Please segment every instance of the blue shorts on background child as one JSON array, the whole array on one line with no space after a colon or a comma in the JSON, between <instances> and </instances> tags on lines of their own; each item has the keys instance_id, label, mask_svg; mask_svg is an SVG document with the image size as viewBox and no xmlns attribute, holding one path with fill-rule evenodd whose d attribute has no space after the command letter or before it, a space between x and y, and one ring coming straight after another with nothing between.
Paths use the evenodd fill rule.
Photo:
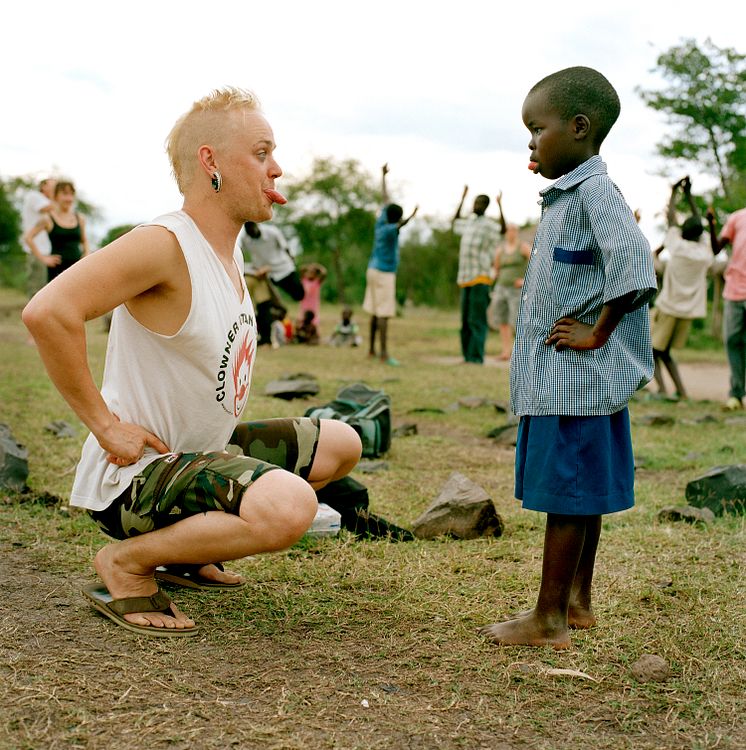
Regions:
<instances>
[{"instance_id":1,"label":"blue shorts on background child","mask_svg":"<svg viewBox=\"0 0 746 750\"><path fill-rule=\"evenodd\" d=\"M627 404L633 393L652 378L653 364L647 304L657 289L649 246L619 190L609 178L598 151L620 111L619 98L607 79L591 68L575 67L548 76L531 89L523 105L522 118L530 132L531 170L557 182L542 190L542 214L524 281L511 364L511 406L520 419L516 453L516 495L525 508L547 513L541 588L535 609L482 630L494 643L569 647L569 627L591 627L596 621L591 606L591 582L603 514L629 509L634 503L634 467Z\"/></svg>"}]
</instances>

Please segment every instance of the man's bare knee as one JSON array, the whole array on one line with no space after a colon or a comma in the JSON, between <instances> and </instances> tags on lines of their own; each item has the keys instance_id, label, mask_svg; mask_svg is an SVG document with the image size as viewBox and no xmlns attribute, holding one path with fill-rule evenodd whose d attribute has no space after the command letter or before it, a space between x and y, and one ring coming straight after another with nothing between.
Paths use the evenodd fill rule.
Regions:
<instances>
[{"instance_id":1,"label":"man's bare knee","mask_svg":"<svg viewBox=\"0 0 746 750\"><path fill-rule=\"evenodd\" d=\"M362 452L362 442L357 432L347 424L338 420L321 419L320 424L319 443L314 461L313 468L309 479L316 487L319 482L324 483L344 477L356 466L360 459Z\"/></svg>"},{"instance_id":2,"label":"man's bare knee","mask_svg":"<svg viewBox=\"0 0 746 750\"><path fill-rule=\"evenodd\" d=\"M313 488L302 478L283 470L274 470L264 475L245 490L241 502L239 514L242 519L247 522L250 533L255 534L263 551L273 551L287 548L297 541L310 527L318 507L318 502Z\"/></svg>"}]
</instances>

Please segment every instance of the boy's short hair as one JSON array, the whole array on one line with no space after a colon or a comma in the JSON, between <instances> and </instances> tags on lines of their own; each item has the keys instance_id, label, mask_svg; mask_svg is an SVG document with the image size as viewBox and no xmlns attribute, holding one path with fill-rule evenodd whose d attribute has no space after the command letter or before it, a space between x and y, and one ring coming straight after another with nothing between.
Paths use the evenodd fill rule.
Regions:
<instances>
[{"instance_id":1,"label":"boy's short hair","mask_svg":"<svg viewBox=\"0 0 746 750\"><path fill-rule=\"evenodd\" d=\"M401 219L403 215L403 210L401 206L397 204L391 203L386 208L386 215L388 223L398 223Z\"/></svg>"},{"instance_id":2,"label":"boy's short hair","mask_svg":"<svg viewBox=\"0 0 746 750\"><path fill-rule=\"evenodd\" d=\"M249 90L229 86L220 89L216 89L206 96L195 102L190 110L179 118L169 134L166 143L167 152L179 190L183 194L191 183L197 170L197 150L203 143L222 144L230 131L232 123L226 117L226 113L236 110L261 111L259 99Z\"/></svg>"},{"instance_id":3,"label":"boy's short hair","mask_svg":"<svg viewBox=\"0 0 746 750\"><path fill-rule=\"evenodd\" d=\"M703 233L704 229L701 220L693 216L686 219L682 226L682 238L691 241L695 241L699 239Z\"/></svg>"},{"instance_id":4,"label":"boy's short hair","mask_svg":"<svg viewBox=\"0 0 746 750\"><path fill-rule=\"evenodd\" d=\"M589 118L593 126L591 133L595 146L600 146L619 116L621 107L617 92L605 76L592 68L580 66L563 69L547 76L534 85L529 94L541 91L547 98L547 103L556 110L563 119L569 120L576 115L583 114Z\"/></svg>"}]
</instances>

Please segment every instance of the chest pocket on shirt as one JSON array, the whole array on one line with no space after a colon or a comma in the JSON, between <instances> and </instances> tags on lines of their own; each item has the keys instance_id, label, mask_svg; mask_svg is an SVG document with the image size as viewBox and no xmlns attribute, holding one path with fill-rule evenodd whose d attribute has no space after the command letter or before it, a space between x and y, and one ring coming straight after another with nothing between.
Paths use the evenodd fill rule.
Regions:
<instances>
[{"instance_id":1,"label":"chest pocket on shirt","mask_svg":"<svg viewBox=\"0 0 746 750\"><path fill-rule=\"evenodd\" d=\"M555 303L564 309L565 313L578 311L584 307L591 298L595 296L598 272L595 266L594 253L592 249L567 249L556 246L553 251L553 257L551 274L552 282L552 291Z\"/></svg>"}]
</instances>

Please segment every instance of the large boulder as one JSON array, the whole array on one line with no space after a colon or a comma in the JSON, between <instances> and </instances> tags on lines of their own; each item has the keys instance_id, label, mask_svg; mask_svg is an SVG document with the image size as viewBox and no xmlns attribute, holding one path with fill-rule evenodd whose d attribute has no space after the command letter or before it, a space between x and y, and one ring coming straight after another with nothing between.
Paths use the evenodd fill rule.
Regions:
<instances>
[{"instance_id":1,"label":"large boulder","mask_svg":"<svg viewBox=\"0 0 746 750\"><path fill-rule=\"evenodd\" d=\"M687 484L685 492L687 503L693 506L701 508L707 507L719 516L725 513L736 514L746 514L746 464L738 464L715 467L703 475L694 479Z\"/></svg>"},{"instance_id":2,"label":"large boulder","mask_svg":"<svg viewBox=\"0 0 746 750\"><path fill-rule=\"evenodd\" d=\"M17 442L12 435L8 425L0 423L0 489L22 492L26 487L26 482L29 473L28 462L28 453L25 447Z\"/></svg>"},{"instance_id":3,"label":"large boulder","mask_svg":"<svg viewBox=\"0 0 746 750\"><path fill-rule=\"evenodd\" d=\"M413 524L413 533L420 539L430 539L443 535L461 539L469 539L487 536L501 536L503 529L503 521L497 513L492 500L484 489L460 473L454 472L445 483L438 496Z\"/></svg>"}]
</instances>

